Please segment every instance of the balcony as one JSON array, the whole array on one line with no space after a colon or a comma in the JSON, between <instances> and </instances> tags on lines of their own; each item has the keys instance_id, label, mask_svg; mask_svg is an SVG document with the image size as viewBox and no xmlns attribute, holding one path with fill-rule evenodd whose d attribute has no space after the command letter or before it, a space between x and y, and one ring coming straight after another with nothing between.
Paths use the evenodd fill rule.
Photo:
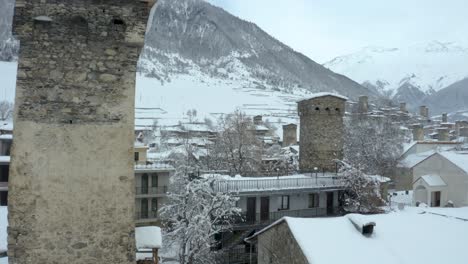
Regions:
<instances>
[{"instance_id":1,"label":"balcony","mask_svg":"<svg viewBox=\"0 0 468 264\"><path fill-rule=\"evenodd\" d=\"M168 188L167 186L161 186L157 187L137 187L136 190L136 195L140 197L158 196L162 196L167 194Z\"/></svg>"},{"instance_id":2,"label":"balcony","mask_svg":"<svg viewBox=\"0 0 468 264\"><path fill-rule=\"evenodd\" d=\"M247 193L252 193L269 191L269 192L286 190L291 191L295 190L328 189L336 189L343 188L343 182L341 177L337 176L312 176L299 175L295 176L271 177L257 178L259 179L251 178L235 178L218 181L214 187L215 191L221 192L240 193L238 194Z\"/></svg>"},{"instance_id":3,"label":"balcony","mask_svg":"<svg viewBox=\"0 0 468 264\"><path fill-rule=\"evenodd\" d=\"M136 211L135 214L135 220L138 222L147 222L156 221L158 217L158 215L157 211Z\"/></svg>"},{"instance_id":4,"label":"balcony","mask_svg":"<svg viewBox=\"0 0 468 264\"><path fill-rule=\"evenodd\" d=\"M269 225L278 220L284 217L293 217L308 218L330 216L334 216L340 213L340 207L335 207L331 208L314 208L294 210L285 210L274 212L270 212L265 214L257 213L254 215L247 215L244 211L240 217L234 220L234 229L238 229L249 228L255 226L265 226Z\"/></svg>"}]
</instances>

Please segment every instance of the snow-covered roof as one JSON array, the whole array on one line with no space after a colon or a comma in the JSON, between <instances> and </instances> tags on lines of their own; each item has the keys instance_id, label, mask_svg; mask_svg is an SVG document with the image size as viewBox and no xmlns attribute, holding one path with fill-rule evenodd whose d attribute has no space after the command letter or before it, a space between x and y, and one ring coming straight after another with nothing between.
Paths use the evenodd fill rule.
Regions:
<instances>
[{"instance_id":1,"label":"snow-covered roof","mask_svg":"<svg viewBox=\"0 0 468 264\"><path fill-rule=\"evenodd\" d=\"M160 227L154 226L147 226L145 227L137 227L135 228L135 232L136 246L138 250L145 249L161 248L162 246L162 238L161 231Z\"/></svg>"},{"instance_id":2,"label":"snow-covered roof","mask_svg":"<svg viewBox=\"0 0 468 264\"><path fill-rule=\"evenodd\" d=\"M7 249L7 228L8 224L7 215L8 211L6 206L0 206L0 253L3 252L5 252Z\"/></svg>"},{"instance_id":3,"label":"snow-covered roof","mask_svg":"<svg viewBox=\"0 0 468 264\"><path fill-rule=\"evenodd\" d=\"M329 96L336 97L343 100L349 100L348 98L339 94L335 93L323 92L318 92L320 93L315 93L311 95L307 98L299 101L297 102L300 102L317 98L322 97Z\"/></svg>"},{"instance_id":4,"label":"snow-covered roof","mask_svg":"<svg viewBox=\"0 0 468 264\"><path fill-rule=\"evenodd\" d=\"M3 134L1 135L0 136L0 140L11 140L13 139L13 135L11 134Z\"/></svg>"},{"instance_id":5,"label":"snow-covered roof","mask_svg":"<svg viewBox=\"0 0 468 264\"><path fill-rule=\"evenodd\" d=\"M4 163L10 163L10 156L0 156L0 163L6 164Z\"/></svg>"},{"instance_id":6,"label":"snow-covered roof","mask_svg":"<svg viewBox=\"0 0 468 264\"><path fill-rule=\"evenodd\" d=\"M447 151L443 151L445 152L440 152L439 154L448 160L453 163L461 169L467 173L468 173L468 152L464 151L466 152Z\"/></svg>"},{"instance_id":7,"label":"snow-covered roof","mask_svg":"<svg viewBox=\"0 0 468 264\"><path fill-rule=\"evenodd\" d=\"M429 151L418 153L413 154L409 155L404 159L399 162L398 166L401 167L408 168L412 168L429 157L435 154L435 151L433 150L429 150Z\"/></svg>"},{"instance_id":8,"label":"snow-covered roof","mask_svg":"<svg viewBox=\"0 0 468 264\"><path fill-rule=\"evenodd\" d=\"M0 123L0 130L9 131L13 131L13 122L11 121L2 121L2 123Z\"/></svg>"},{"instance_id":9,"label":"snow-covered roof","mask_svg":"<svg viewBox=\"0 0 468 264\"><path fill-rule=\"evenodd\" d=\"M446 184L442 178L438 175L425 175L421 177L427 184L428 186L435 187L442 186L446 186Z\"/></svg>"},{"instance_id":10,"label":"snow-covered roof","mask_svg":"<svg viewBox=\"0 0 468 264\"><path fill-rule=\"evenodd\" d=\"M364 236L357 230L346 216L333 218L293 218L285 217L247 239L249 241L276 225L286 223L309 263L320 264L340 264L344 263L375 264L413 264L417 263L432 264L448 263L453 264L465 264L468 257L468 252L465 248L468 241L468 233L467 222L460 219L438 215L436 209L430 208L431 213L424 213L420 208L408 208L404 211L368 216L358 216L364 222L375 222L376 226L371 236ZM468 208L443 208L445 212L450 211L454 212L463 211L468 215Z\"/></svg>"},{"instance_id":11,"label":"snow-covered roof","mask_svg":"<svg viewBox=\"0 0 468 264\"><path fill-rule=\"evenodd\" d=\"M255 128L256 131L269 131L269 128L263 125L256 125Z\"/></svg>"}]
</instances>

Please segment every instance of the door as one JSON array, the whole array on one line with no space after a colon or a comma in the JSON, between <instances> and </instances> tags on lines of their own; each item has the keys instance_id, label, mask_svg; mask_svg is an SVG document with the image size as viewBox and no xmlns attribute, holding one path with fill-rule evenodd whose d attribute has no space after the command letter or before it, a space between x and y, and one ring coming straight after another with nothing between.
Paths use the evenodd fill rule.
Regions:
<instances>
[{"instance_id":1,"label":"door","mask_svg":"<svg viewBox=\"0 0 468 264\"><path fill-rule=\"evenodd\" d=\"M148 217L148 199L144 198L145 199L141 199L141 216L140 214L141 219L147 219Z\"/></svg>"},{"instance_id":2,"label":"door","mask_svg":"<svg viewBox=\"0 0 468 264\"><path fill-rule=\"evenodd\" d=\"M437 192L432 192L432 207L440 207L441 203L441 192L439 191L435 191Z\"/></svg>"},{"instance_id":3,"label":"door","mask_svg":"<svg viewBox=\"0 0 468 264\"><path fill-rule=\"evenodd\" d=\"M256 219L256 197L248 197L247 200L247 206L246 221L249 223L254 223Z\"/></svg>"},{"instance_id":4,"label":"door","mask_svg":"<svg viewBox=\"0 0 468 264\"><path fill-rule=\"evenodd\" d=\"M265 222L270 220L269 213L269 197L261 197L261 203L260 214L260 218L262 222Z\"/></svg>"},{"instance_id":5,"label":"door","mask_svg":"<svg viewBox=\"0 0 468 264\"><path fill-rule=\"evenodd\" d=\"M330 215L334 213L334 205L333 207L334 193L332 192L327 192L327 214Z\"/></svg>"},{"instance_id":6,"label":"door","mask_svg":"<svg viewBox=\"0 0 468 264\"><path fill-rule=\"evenodd\" d=\"M148 173L147 175L146 173L141 176L141 194L148 194Z\"/></svg>"}]
</instances>

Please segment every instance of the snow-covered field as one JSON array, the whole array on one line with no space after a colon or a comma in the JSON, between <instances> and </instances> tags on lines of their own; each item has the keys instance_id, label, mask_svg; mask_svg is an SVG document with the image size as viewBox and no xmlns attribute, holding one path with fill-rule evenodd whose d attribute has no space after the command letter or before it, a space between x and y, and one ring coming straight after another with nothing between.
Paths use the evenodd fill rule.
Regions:
<instances>
[{"instance_id":1,"label":"snow-covered field","mask_svg":"<svg viewBox=\"0 0 468 264\"><path fill-rule=\"evenodd\" d=\"M187 74L180 74L172 76L169 82L162 82L154 78L148 78L139 74L137 78L136 97L135 101L136 107L136 127L150 126L156 118L160 125L175 125L180 121L187 121L186 111L193 109L197 109L197 117L201 122L206 116L214 121L221 115L232 112L239 109L252 116L260 114L277 126L279 137L282 133L281 125L293 122L297 123L298 118L296 101L306 98L311 93L303 89L295 89L293 94L268 87L263 90L253 86L253 81L247 76L238 76L234 78L219 78L208 76L195 68ZM0 62L0 100L14 101L16 74L16 63Z\"/></svg>"}]
</instances>

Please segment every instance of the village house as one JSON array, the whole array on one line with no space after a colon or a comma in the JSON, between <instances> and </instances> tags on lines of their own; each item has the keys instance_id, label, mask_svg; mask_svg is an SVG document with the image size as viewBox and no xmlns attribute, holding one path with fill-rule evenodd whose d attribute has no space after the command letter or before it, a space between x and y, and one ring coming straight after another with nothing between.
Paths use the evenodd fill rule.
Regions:
<instances>
[{"instance_id":1,"label":"village house","mask_svg":"<svg viewBox=\"0 0 468 264\"><path fill-rule=\"evenodd\" d=\"M434 153L413 166L412 170L413 188L413 201L416 203L424 203L432 207L439 207L444 206L455 207L468 206L468 152L448 151L443 151Z\"/></svg>"},{"instance_id":2,"label":"village house","mask_svg":"<svg viewBox=\"0 0 468 264\"><path fill-rule=\"evenodd\" d=\"M174 171L174 167L168 164L159 162L152 162L147 159L147 153L148 147L140 143L136 143L134 152L135 160L135 181L136 189L135 206L136 210L135 220L137 225L160 224L161 222L158 216L158 211L166 201L170 177Z\"/></svg>"},{"instance_id":3,"label":"village house","mask_svg":"<svg viewBox=\"0 0 468 264\"><path fill-rule=\"evenodd\" d=\"M285 263L294 264L337 264L348 263L371 264L379 263L384 264L413 264L417 263L434 264L446 263L455 264L464 264L468 258L468 254L464 247L468 240L468 230L466 226L466 220L459 218L467 213L467 208L453 209L449 212L445 209L424 210L413 208L402 212L394 212L386 214L364 216L355 214L331 218L297 218L285 217L268 226L244 240L253 245L249 248L257 249L257 253L252 250L251 260L258 256L257 264L281 264ZM427 228L431 226L431 233Z\"/></svg>"},{"instance_id":4,"label":"village house","mask_svg":"<svg viewBox=\"0 0 468 264\"><path fill-rule=\"evenodd\" d=\"M0 137L0 206L8 206L8 187L9 175L10 155L10 150L12 142L12 134L1 134Z\"/></svg>"}]
</instances>

